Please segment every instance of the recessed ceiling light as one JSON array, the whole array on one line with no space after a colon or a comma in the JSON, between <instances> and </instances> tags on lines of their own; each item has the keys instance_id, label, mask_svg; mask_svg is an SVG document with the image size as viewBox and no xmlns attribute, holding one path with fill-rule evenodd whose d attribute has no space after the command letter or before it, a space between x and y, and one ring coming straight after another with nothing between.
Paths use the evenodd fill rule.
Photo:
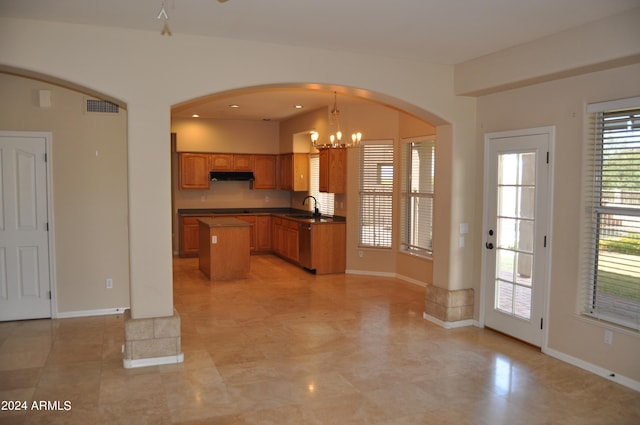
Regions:
<instances>
[{"instance_id":1,"label":"recessed ceiling light","mask_svg":"<svg viewBox=\"0 0 640 425\"><path fill-rule=\"evenodd\" d=\"M241 107L237 104L232 104L230 105L229 106L229 107L233 108L237 108Z\"/></svg>"},{"instance_id":2,"label":"recessed ceiling light","mask_svg":"<svg viewBox=\"0 0 640 425\"><path fill-rule=\"evenodd\" d=\"M198 118L201 116L198 114L192 114L192 117L194 118Z\"/></svg>"},{"instance_id":3,"label":"recessed ceiling light","mask_svg":"<svg viewBox=\"0 0 640 425\"><path fill-rule=\"evenodd\" d=\"M295 105L295 107L294 105L295 109L303 109L303 105Z\"/></svg>"}]
</instances>

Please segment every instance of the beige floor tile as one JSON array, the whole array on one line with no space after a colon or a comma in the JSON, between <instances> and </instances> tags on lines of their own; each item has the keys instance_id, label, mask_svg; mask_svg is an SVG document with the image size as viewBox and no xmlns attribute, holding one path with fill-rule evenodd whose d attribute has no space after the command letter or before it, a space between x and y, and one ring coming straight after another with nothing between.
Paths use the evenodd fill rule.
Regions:
<instances>
[{"instance_id":1,"label":"beige floor tile","mask_svg":"<svg viewBox=\"0 0 640 425\"><path fill-rule=\"evenodd\" d=\"M0 412L0 424L121 424L162 425L333 424L402 425L415 424L498 425L595 424L636 425L640 423L640 394L548 356L527 345L483 328L444 329L423 319L424 289L392 278L346 275L315 276L273 256L253 256L249 279L212 284L199 273L196 259L174 259L174 303L180 315L185 363L124 370L121 356L124 328L122 315L67 319L0 323L0 398L4 400L69 400L72 411Z\"/></svg>"}]
</instances>

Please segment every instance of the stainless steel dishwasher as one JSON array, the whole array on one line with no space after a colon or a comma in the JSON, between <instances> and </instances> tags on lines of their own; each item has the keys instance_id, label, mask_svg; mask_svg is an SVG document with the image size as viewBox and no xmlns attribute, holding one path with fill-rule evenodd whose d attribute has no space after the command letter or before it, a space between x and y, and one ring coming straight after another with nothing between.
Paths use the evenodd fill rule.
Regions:
<instances>
[{"instance_id":1,"label":"stainless steel dishwasher","mask_svg":"<svg viewBox=\"0 0 640 425\"><path fill-rule=\"evenodd\" d=\"M311 253L312 231L312 225L309 223L300 223L298 231L299 243L299 262L301 266L308 270L312 271L312 258Z\"/></svg>"}]
</instances>

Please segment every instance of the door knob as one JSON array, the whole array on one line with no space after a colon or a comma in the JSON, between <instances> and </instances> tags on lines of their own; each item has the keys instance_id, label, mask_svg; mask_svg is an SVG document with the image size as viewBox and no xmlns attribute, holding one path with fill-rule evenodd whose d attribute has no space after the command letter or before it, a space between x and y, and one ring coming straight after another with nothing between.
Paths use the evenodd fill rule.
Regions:
<instances>
[{"instance_id":1,"label":"door knob","mask_svg":"<svg viewBox=\"0 0 640 425\"><path fill-rule=\"evenodd\" d=\"M494 248L494 247L493 243L489 242L488 241L485 245L487 249L491 249L490 250Z\"/></svg>"}]
</instances>

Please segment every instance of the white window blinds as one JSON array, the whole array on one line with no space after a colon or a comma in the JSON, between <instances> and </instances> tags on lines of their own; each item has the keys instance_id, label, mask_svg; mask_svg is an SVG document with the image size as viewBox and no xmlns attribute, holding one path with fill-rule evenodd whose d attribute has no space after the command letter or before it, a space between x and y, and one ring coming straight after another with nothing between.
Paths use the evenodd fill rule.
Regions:
<instances>
[{"instance_id":1,"label":"white window blinds","mask_svg":"<svg viewBox=\"0 0 640 425\"><path fill-rule=\"evenodd\" d=\"M360 236L359 245L365 247L391 248L392 242L392 216L394 168L393 159L393 141L368 142L361 145L360 160Z\"/></svg>"},{"instance_id":2,"label":"white window blinds","mask_svg":"<svg viewBox=\"0 0 640 425\"><path fill-rule=\"evenodd\" d=\"M315 154L310 156L310 195L315 197L318 202L318 207L321 213L327 215L334 215L334 193L319 192L319 156Z\"/></svg>"},{"instance_id":3,"label":"white window blinds","mask_svg":"<svg viewBox=\"0 0 640 425\"><path fill-rule=\"evenodd\" d=\"M587 224L586 251L590 264L587 279L585 314L636 329L640 329L640 109L622 110L593 113L587 179L587 200L589 219Z\"/></svg>"},{"instance_id":4,"label":"white window blinds","mask_svg":"<svg viewBox=\"0 0 640 425\"><path fill-rule=\"evenodd\" d=\"M403 143L401 152L403 176L401 191L402 196L401 209L401 246L402 250L422 255L430 256L432 252L432 238L434 191L435 149L435 140L422 140Z\"/></svg>"}]
</instances>

